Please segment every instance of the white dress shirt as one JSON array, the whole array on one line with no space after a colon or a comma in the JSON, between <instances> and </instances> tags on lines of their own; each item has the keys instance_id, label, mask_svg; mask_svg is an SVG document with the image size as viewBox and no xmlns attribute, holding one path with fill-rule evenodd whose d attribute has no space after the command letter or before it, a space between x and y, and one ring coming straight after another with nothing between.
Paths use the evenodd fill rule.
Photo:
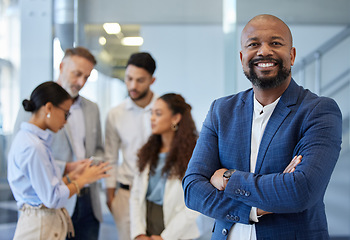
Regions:
<instances>
[{"instance_id":1,"label":"white dress shirt","mask_svg":"<svg viewBox=\"0 0 350 240\"><path fill-rule=\"evenodd\" d=\"M255 172L255 168L260 144L264 131L269 120L280 98L279 98L269 105L263 106L257 101L254 94L254 107L252 127L251 145L250 168L250 172ZM228 240L232 240L236 239L243 240L257 240L256 235L255 224L248 225L244 224L236 223L231 229L228 236ZM256 211L256 207L252 207L250 215L250 221L258 222L257 214Z\"/></svg>"},{"instance_id":2,"label":"white dress shirt","mask_svg":"<svg viewBox=\"0 0 350 240\"><path fill-rule=\"evenodd\" d=\"M133 177L138 171L137 164L137 152L147 141L151 133L151 125L150 121L151 113L151 108L158 97L154 94L149 106L148 104L144 109L135 104L129 97L117 106L111 109L107 117L105 139L105 159L110 162L110 163L113 168L108 172L111 176L105 179L107 189L108 188L116 188L116 183L119 182L126 185L132 185L133 181ZM122 161L119 160L119 151L120 149L123 157Z\"/></svg>"}]
</instances>

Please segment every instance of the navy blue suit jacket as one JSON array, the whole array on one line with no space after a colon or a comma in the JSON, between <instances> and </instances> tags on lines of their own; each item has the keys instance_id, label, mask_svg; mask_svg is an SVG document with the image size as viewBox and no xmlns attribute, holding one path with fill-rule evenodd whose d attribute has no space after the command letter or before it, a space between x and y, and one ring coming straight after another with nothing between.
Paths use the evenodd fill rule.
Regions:
<instances>
[{"instance_id":1,"label":"navy blue suit jacket","mask_svg":"<svg viewBox=\"0 0 350 240\"><path fill-rule=\"evenodd\" d=\"M255 173L250 173L251 132L253 111L253 89L219 99L213 102L205 120L196 146L183 181L186 205L190 208L216 219L213 231L212 239L218 240L226 238L231 227L236 223L251 224L249 217L252 206L274 213L260 217L256 225L257 239L303 239L312 240L329 239L325 210L323 200L326 189L340 152L342 124L342 117L338 106L333 99L318 96L299 86L292 80L288 87L281 97L265 129L259 149ZM230 179L224 191L219 191L210 184L210 179L214 172L219 168L237 169ZM293 173L282 173L295 155L303 155L302 161Z\"/></svg>"}]
</instances>

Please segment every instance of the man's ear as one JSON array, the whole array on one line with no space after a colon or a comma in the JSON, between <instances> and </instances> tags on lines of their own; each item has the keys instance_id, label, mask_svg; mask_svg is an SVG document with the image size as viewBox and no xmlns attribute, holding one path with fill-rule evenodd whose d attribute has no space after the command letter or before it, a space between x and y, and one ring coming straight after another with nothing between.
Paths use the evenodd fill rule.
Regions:
<instances>
[{"instance_id":1,"label":"man's ear","mask_svg":"<svg viewBox=\"0 0 350 240\"><path fill-rule=\"evenodd\" d=\"M62 61L59 66L60 73L61 72L62 72L64 64L63 61Z\"/></svg>"},{"instance_id":2,"label":"man's ear","mask_svg":"<svg viewBox=\"0 0 350 240\"><path fill-rule=\"evenodd\" d=\"M155 82L156 78L154 76L153 78L152 76L151 85Z\"/></svg>"},{"instance_id":3,"label":"man's ear","mask_svg":"<svg viewBox=\"0 0 350 240\"><path fill-rule=\"evenodd\" d=\"M243 55L241 50L240 53L240 60L243 67L243 61L242 63L243 59Z\"/></svg>"},{"instance_id":4,"label":"man's ear","mask_svg":"<svg viewBox=\"0 0 350 240\"><path fill-rule=\"evenodd\" d=\"M291 53L291 66L295 65L294 64L294 63L296 56L296 49L297 48L293 47L291 49L290 55Z\"/></svg>"}]
</instances>

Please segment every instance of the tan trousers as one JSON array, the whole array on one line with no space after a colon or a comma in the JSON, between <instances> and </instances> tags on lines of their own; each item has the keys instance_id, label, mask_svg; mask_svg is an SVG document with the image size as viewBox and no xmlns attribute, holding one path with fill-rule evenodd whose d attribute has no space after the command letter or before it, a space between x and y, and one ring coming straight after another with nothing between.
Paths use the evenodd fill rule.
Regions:
<instances>
[{"instance_id":1,"label":"tan trousers","mask_svg":"<svg viewBox=\"0 0 350 240\"><path fill-rule=\"evenodd\" d=\"M46 240L50 239L58 240L62 240L66 239L68 230L74 234L73 226L70 219L69 215L65 208L59 209L49 209L43 206L35 207L25 204L21 210L22 212L19 219L17 223L14 240Z\"/></svg>"},{"instance_id":2,"label":"tan trousers","mask_svg":"<svg viewBox=\"0 0 350 240\"><path fill-rule=\"evenodd\" d=\"M116 225L118 233L118 239L123 240L131 240L130 227L130 214L129 207L130 191L125 189L119 188L116 193L111 206L112 210L112 214L114 218Z\"/></svg>"}]
</instances>

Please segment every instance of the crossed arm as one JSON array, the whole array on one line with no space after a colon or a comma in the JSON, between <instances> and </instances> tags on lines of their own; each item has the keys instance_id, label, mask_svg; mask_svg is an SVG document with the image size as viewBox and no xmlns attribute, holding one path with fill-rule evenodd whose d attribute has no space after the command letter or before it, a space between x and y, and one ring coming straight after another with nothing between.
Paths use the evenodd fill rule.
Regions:
<instances>
[{"instance_id":1,"label":"crossed arm","mask_svg":"<svg viewBox=\"0 0 350 240\"><path fill-rule=\"evenodd\" d=\"M214 187L220 191L224 191L226 187L229 180L228 178L223 177L224 172L228 170L229 169L223 168L222 168L215 171L210 180L210 182ZM283 172L284 173L291 173L295 171L295 167L301 162L302 156L300 155L294 157L289 164L285 169ZM257 211L257 215L260 216L267 214L271 214L271 212L268 212L258 208Z\"/></svg>"}]
</instances>

